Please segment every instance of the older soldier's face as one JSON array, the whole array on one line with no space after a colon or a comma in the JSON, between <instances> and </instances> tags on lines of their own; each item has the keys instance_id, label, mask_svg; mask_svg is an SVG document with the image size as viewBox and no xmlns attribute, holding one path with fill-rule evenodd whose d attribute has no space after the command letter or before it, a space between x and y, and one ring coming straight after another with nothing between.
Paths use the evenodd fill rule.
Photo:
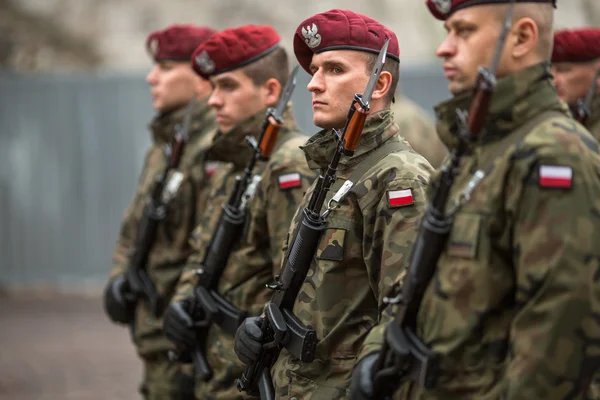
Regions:
<instances>
[{"instance_id":1,"label":"older soldier's face","mask_svg":"<svg viewBox=\"0 0 600 400\"><path fill-rule=\"evenodd\" d=\"M568 62L553 63L552 67L552 71L558 95L562 100L571 105L575 105L578 99L586 96L593 82L596 68L600 68L600 62L595 62L572 63ZM598 86L598 81L594 83Z\"/></svg>"},{"instance_id":2,"label":"older soldier's face","mask_svg":"<svg viewBox=\"0 0 600 400\"><path fill-rule=\"evenodd\" d=\"M367 55L359 51L347 50L333 50L313 55L310 67L312 78L306 88L312 93L313 123L323 129L343 128L349 108L356 93L362 93L369 79L367 68Z\"/></svg>"},{"instance_id":3,"label":"older soldier's face","mask_svg":"<svg viewBox=\"0 0 600 400\"><path fill-rule=\"evenodd\" d=\"M492 6L483 5L470 7L457 11L445 21L444 26L447 32L447 36L437 49L436 55L443 60L444 75L449 82L448 89L452 94L456 95L470 89L474 86L479 66L489 67L501 28L501 21L497 19Z\"/></svg>"},{"instance_id":4,"label":"older soldier's face","mask_svg":"<svg viewBox=\"0 0 600 400\"><path fill-rule=\"evenodd\" d=\"M201 84L201 78L194 73L189 63L165 61L155 63L145 79L150 86L153 107L156 111L164 113L184 106L189 102L196 92Z\"/></svg>"}]
</instances>

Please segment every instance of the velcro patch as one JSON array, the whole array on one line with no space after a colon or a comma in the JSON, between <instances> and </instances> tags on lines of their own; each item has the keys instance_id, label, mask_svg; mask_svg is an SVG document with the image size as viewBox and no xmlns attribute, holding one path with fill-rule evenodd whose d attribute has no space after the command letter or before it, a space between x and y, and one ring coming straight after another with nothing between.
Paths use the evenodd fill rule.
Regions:
<instances>
[{"instance_id":1,"label":"velcro patch","mask_svg":"<svg viewBox=\"0 0 600 400\"><path fill-rule=\"evenodd\" d=\"M393 208L406 206L414 204L413 194L411 189L406 189L402 190L388 191L387 193L388 199L388 203L389 207Z\"/></svg>"},{"instance_id":2,"label":"velcro patch","mask_svg":"<svg viewBox=\"0 0 600 400\"><path fill-rule=\"evenodd\" d=\"M280 190L292 188L296 188L301 186L301 177L299 173L287 173L289 174L284 174L279 176L278 178L279 186Z\"/></svg>"},{"instance_id":3,"label":"velcro patch","mask_svg":"<svg viewBox=\"0 0 600 400\"><path fill-rule=\"evenodd\" d=\"M547 188L555 188L566 189L571 188L572 184L572 179L573 173L572 168L568 166L546 165L541 165L539 169L539 186Z\"/></svg>"}]
</instances>

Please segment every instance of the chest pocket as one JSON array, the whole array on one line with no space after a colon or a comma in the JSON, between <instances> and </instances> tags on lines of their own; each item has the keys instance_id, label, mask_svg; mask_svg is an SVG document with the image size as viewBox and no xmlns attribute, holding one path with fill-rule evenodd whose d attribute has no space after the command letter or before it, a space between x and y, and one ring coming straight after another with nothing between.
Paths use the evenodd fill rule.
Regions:
<instances>
[{"instance_id":1,"label":"chest pocket","mask_svg":"<svg viewBox=\"0 0 600 400\"><path fill-rule=\"evenodd\" d=\"M327 220L327 226L321 238L315 255L318 260L339 262L357 255L352 251L352 244L362 228L358 221L354 220L352 207L346 203L330 214Z\"/></svg>"}]
</instances>

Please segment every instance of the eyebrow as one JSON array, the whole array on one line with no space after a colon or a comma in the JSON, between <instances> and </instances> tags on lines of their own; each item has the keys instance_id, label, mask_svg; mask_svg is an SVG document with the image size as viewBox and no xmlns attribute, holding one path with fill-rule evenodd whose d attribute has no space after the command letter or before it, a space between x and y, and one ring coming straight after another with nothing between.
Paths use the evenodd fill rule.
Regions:
<instances>
[{"instance_id":1,"label":"eyebrow","mask_svg":"<svg viewBox=\"0 0 600 400\"><path fill-rule=\"evenodd\" d=\"M344 67L347 65L346 64L340 61L334 60L327 60L322 63L320 67L323 68L340 67ZM315 65L315 64L311 63L309 67L310 70L315 70L319 68Z\"/></svg>"},{"instance_id":2,"label":"eyebrow","mask_svg":"<svg viewBox=\"0 0 600 400\"><path fill-rule=\"evenodd\" d=\"M446 21L445 21L443 26L448 32L451 28L455 28L458 26L475 27L477 25L469 21L462 19L457 19L450 22Z\"/></svg>"},{"instance_id":3,"label":"eyebrow","mask_svg":"<svg viewBox=\"0 0 600 400\"><path fill-rule=\"evenodd\" d=\"M235 80L229 77L222 77L220 78L218 77L213 79L212 78L211 82L213 85L224 84L236 84L239 83Z\"/></svg>"}]
</instances>

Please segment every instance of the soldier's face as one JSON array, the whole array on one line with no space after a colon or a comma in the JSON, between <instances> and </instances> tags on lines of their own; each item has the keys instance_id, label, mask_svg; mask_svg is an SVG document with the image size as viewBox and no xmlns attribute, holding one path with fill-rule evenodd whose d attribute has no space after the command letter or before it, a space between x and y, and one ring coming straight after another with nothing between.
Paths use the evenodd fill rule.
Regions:
<instances>
[{"instance_id":1,"label":"soldier's face","mask_svg":"<svg viewBox=\"0 0 600 400\"><path fill-rule=\"evenodd\" d=\"M596 62L587 62L579 63L561 62L552 64L552 71L558 95L562 100L571 105L575 105L578 99L586 96L593 82L597 64L600 64Z\"/></svg>"},{"instance_id":2,"label":"soldier's face","mask_svg":"<svg viewBox=\"0 0 600 400\"><path fill-rule=\"evenodd\" d=\"M274 104L267 85L256 86L252 80L244 73L243 69L238 69L230 72L226 72L209 78L213 88L213 91L208 101L209 106L213 107L216 113L216 118L219 128L222 133L226 133L236 126L240 124L260 111Z\"/></svg>"},{"instance_id":3,"label":"soldier's face","mask_svg":"<svg viewBox=\"0 0 600 400\"><path fill-rule=\"evenodd\" d=\"M356 93L362 93L369 79L367 71L367 56L361 52L350 50L334 50L313 55L310 67L312 78L306 88L312 93L313 123L323 129L343 128L349 108Z\"/></svg>"},{"instance_id":4,"label":"soldier's face","mask_svg":"<svg viewBox=\"0 0 600 400\"><path fill-rule=\"evenodd\" d=\"M150 87L153 108L159 112L167 112L185 106L198 91L201 86L206 86L208 83L203 83L201 78L194 73L189 63L165 61L155 63L147 75L146 80Z\"/></svg>"},{"instance_id":5,"label":"soldier's face","mask_svg":"<svg viewBox=\"0 0 600 400\"><path fill-rule=\"evenodd\" d=\"M436 55L443 60L444 76L449 81L448 89L454 96L470 89L474 86L479 66L489 67L500 31L501 24L490 6L475 6L457 11L445 21L444 26L447 32L446 37L436 51Z\"/></svg>"}]
</instances>

